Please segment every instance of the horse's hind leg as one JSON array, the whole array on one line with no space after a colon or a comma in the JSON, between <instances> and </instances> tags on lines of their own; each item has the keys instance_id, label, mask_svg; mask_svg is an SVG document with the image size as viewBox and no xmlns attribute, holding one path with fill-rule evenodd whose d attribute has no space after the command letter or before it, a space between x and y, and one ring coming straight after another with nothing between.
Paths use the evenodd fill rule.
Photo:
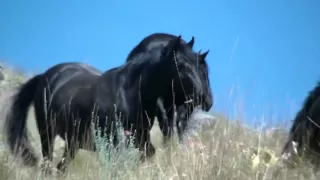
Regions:
<instances>
[{"instance_id":1,"label":"horse's hind leg","mask_svg":"<svg viewBox=\"0 0 320 180\"><path fill-rule=\"evenodd\" d=\"M65 139L66 143L64 153L60 162L58 163L57 168L59 170L64 173L68 165L75 157L75 156L79 149L79 136L80 138L78 131L79 133L79 126L80 124L78 120L76 120L72 122L74 123L68 125L67 130L67 136Z\"/></svg>"},{"instance_id":2,"label":"horse's hind leg","mask_svg":"<svg viewBox=\"0 0 320 180\"><path fill-rule=\"evenodd\" d=\"M51 168L51 165L53 158L54 142L56 134L56 127L55 118L51 118L53 117L45 115L44 111L40 110L44 108L40 108L36 106L38 105L35 105L36 119L41 141L42 152L44 164L43 165L46 171L50 168Z\"/></svg>"},{"instance_id":3,"label":"horse's hind leg","mask_svg":"<svg viewBox=\"0 0 320 180\"><path fill-rule=\"evenodd\" d=\"M58 163L57 168L59 170L62 172L65 172L66 169L69 164L75 157L75 156L79 149L79 147L74 144L71 144L68 148L66 145L64 152L64 153L60 162Z\"/></svg>"}]
</instances>

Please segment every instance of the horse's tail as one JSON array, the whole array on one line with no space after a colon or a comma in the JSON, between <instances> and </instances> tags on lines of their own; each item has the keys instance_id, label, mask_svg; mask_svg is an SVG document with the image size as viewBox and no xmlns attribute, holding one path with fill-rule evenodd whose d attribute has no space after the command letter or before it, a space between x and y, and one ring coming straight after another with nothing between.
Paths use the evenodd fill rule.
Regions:
<instances>
[{"instance_id":1,"label":"horse's tail","mask_svg":"<svg viewBox=\"0 0 320 180\"><path fill-rule=\"evenodd\" d=\"M27 127L26 123L29 107L33 101L35 96L36 89L38 85L41 75L37 75L31 79L21 86L20 90L13 96L13 100L6 119L6 131L7 139L11 152L15 155L21 155L25 165L33 166L37 164L38 160L31 145L27 135Z\"/></svg>"}]
</instances>

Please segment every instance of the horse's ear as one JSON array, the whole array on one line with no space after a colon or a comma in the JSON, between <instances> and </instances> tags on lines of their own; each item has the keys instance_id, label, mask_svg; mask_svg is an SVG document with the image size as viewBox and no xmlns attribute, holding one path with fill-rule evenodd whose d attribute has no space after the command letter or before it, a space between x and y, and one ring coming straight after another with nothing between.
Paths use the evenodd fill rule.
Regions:
<instances>
[{"instance_id":1,"label":"horse's ear","mask_svg":"<svg viewBox=\"0 0 320 180\"><path fill-rule=\"evenodd\" d=\"M165 49L165 53L166 55L170 55L173 51L176 51L180 49L181 43L181 35L176 38L170 41L166 48Z\"/></svg>"},{"instance_id":2,"label":"horse's ear","mask_svg":"<svg viewBox=\"0 0 320 180\"><path fill-rule=\"evenodd\" d=\"M201 49L200 49L197 54L197 55L198 58L196 58L202 62L204 61L204 59L201 54Z\"/></svg>"},{"instance_id":3,"label":"horse's ear","mask_svg":"<svg viewBox=\"0 0 320 180\"><path fill-rule=\"evenodd\" d=\"M209 50L204 53L200 55L201 59L205 59L208 54L210 50Z\"/></svg>"},{"instance_id":4,"label":"horse's ear","mask_svg":"<svg viewBox=\"0 0 320 180\"><path fill-rule=\"evenodd\" d=\"M194 43L194 36L192 36L192 39L187 43L187 47L188 45L192 50Z\"/></svg>"}]
</instances>

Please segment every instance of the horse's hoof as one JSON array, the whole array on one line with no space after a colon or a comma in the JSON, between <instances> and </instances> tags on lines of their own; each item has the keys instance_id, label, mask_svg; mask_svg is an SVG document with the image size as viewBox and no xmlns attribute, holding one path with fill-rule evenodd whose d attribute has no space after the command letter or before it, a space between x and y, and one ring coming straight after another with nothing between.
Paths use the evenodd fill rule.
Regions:
<instances>
[{"instance_id":1,"label":"horse's hoof","mask_svg":"<svg viewBox=\"0 0 320 180\"><path fill-rule=\"evenodd\" d=\"M51 166L42 166L41 169L43 174L46 175L53 175L53 176L57 175L58 171L57 169Z\"/></svg>"},{"instance_id":2,"label":"horse's hoof","mask_svg":"<svg viewBox=\"0 0 320 180\"><path fill-rule=\"evenodd\" d=\"M144 153L142 153L140 157L141 164L142 162L143 164L146 160L146 157Z\"/></svg>"},{"instance_id":3,"label":"horse's hoof","mask_svg":"<svg viewBox=\"0 0 320 180\"><path fill-rule=\"evenodd\" d=\"M154 146L150 144L148 148L146 150L146 156L149 158L153 156L154 156L154 155L156 152L156 150Z\"/></svg>"},{"instance_id":4,"label":"horse's hoof","mask_svg":"<svg viewBox=\"0 0 320 180\"><path fill-rule=\"evenodd\" d=\"M65 175L65 171L62 171L57 168L53 168L55 171L54 175L57 177L63 177L61 176Z\"/></svg>"},{"instance_id":5,"label":"horse's hoof","mask_svg":"<svg viewBox=\"0 0 320 180\"><path fill-rule=\"evenodd\" d=\"M45 176L49 175L53 175L54 174L51 168L41 168L42 174L46 175Z\"/></svg>"},{"instance_id":6,"label":"horse's hoof","mask_svg":"<svg viewBox=\"0 0 320 180\"><path fill-rule=\"evenodd\" d=\"M66 165L62 163L59 163L57 166L57 170L61 173L65 173L67 168L66 169Z\"/></svg>"},{"instance_id":7,"label":"horse's hoof","mask_svg":"<svg viewBox=\"0 0 320 180\"><path fill-rule=\"evenodd\" d=\"M65 158L64 158L58 163L57 168L57 170L61 173L65 173L66 171L67 166Z\"/></svg>"},{"instance_id":8,"label":"horse's hoof","mask_svg":"<svg viewBox=\"0 0 320 180\"><path fill-rule=\"evenodd\" d=\"M168 143L170 139L167 137L163 137L162 141L162 145L166 147L166 145L167 147L169 143Z\"/></svg>"},{"instance_id":9,"label":"horse's hoof","mask_svg":"<svg viewBox=\"0 0 320 180\"><path fill-rule=\"evenodd\" d=\"M43 174L48 175L53 175L55 173L53 168L52 163L50 160L46 159L44 159L40 167L43 173Z\"/></svg>"}]
</instances>

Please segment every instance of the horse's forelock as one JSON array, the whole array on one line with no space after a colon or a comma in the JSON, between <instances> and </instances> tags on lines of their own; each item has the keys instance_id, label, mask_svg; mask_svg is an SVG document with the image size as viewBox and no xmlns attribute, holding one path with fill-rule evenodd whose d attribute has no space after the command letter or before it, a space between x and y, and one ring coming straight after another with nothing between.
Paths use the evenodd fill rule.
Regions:
<instances>
[{"instance_id":1,"label":"horse's forelock","mask_svg":"<svg viewBox=\"0 0 320 180\"><path fill-rule=\"evenodd\" d=\"M190 53L180 52L178 50L176 57L176 61L178 64L176 65L180 64L185 67L183 72L181 68L180 70L178 65L178 70L181 75L182 73L182 77L190 79L193 85L197 90L198 92L202 92L203 91L202 86L203 88L203 82L201 73L197 70L196 56L194 54Z\"/></svg>"},{"instance_id":2,"label":"horse's forelock","mask_svg":"<svg viewBox=\"0 0 320 180\"><path fill-rule=\"evenodd\" d=\"M185 57L190 65L194 66L196 69L200 74L201 81L208 81L209 69L205 59L199 59L202 57L199 57L198 53L193 52L193 50L191 49L187 49L186 47L185 56Z\"/></svg>"},{"instance_id":3,"label":"horse's forelock","mask_svg":"<svg viewBox=\"0 0 320 180\"><path fill-rule=\"evenodd\" d=\"M185 60L184 64L188 64L189 67L192 67L192 73L190 74L194 74L193 77L197 77L198 78L193 78L193 84L195 85L199 85L198 89L197 90L199 94L203 101L202 103L205 107L203 108L207 109L211 108L213 102L212 98L212 94L210 86L208 66L205 60L206 59L198 59L204 57L199 57L199 53L195 53L192 49L188 48L186 48L180 55L185 58L181 58Z\"/></svg>"}]
</instances>

